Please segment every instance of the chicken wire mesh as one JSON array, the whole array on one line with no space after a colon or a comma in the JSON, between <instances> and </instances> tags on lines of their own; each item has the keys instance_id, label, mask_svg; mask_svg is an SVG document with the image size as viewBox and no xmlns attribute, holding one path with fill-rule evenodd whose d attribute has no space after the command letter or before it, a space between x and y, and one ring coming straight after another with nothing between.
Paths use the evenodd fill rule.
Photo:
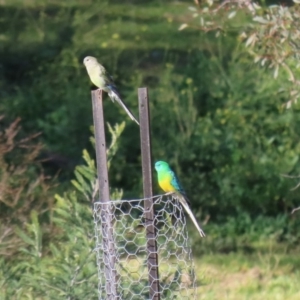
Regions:
<instances>
[{"instance_id":1,"label":"chicken wire mesh","mask_svg":"<svg viewBox=\"0 0 300 300\"><path fill-rule=\"evenodd\" d=\"M149 299L150 288L149 284L147 260L148 256L144 214L144 199L137 200L115 200L107 202L94 202L94 216L99 286L99 299L109 299L136 300ZM162 195L153 197L153 206L155 212L154 223L156 230L157 251L159 274L160 299L196 299L196 283L191 249L189 243L184 211L176 196L166 196ZM107 228L105 222L111 222L111 234L109 243L103 243L103 239L107 238ZM109 280L106 280L105 273L108 267L107 254L114 267L109 272ZM109 288L108 281L115 282L115 286ZM103 219L103 209L106 210L106 215ZM103 247L108 247L105 252Z\"/></svg>"}]
</instances>

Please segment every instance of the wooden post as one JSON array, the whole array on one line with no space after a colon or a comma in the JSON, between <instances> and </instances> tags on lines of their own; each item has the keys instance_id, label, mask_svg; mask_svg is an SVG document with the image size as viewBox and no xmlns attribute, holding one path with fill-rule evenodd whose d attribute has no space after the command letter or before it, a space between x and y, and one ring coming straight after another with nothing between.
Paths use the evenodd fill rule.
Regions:
<instances>
[{"instance_id":1,"label":"wooden post","mask_svg":"<svg viewBox=\"0 0 300 300\"><path fill-rule=\"evenodd\" d=\"M154 223L153 194L152 171L151 148L150 126L149 109L148 92L147 88L138 88L139 108L140 130L141 141L142 171L143 175L144 205L145 212L144 212L147 240L147 248L148 256L147 260L149 276L150 294L150 300L160 300L159 278L156 234Z\"/></svg>"},{"instance_id":2,"label":"wooden post","mask_svg":"<svg viewBox=\"0 0 300 300\"><path fill-rule=\"evenodd\" d=\"M113 235L112 213L110 204L108 172L107 165L106 145L103 108L102 97L102 90L96 90L91 92L92 96L93 111L94 125L95 131L97 170L99 185L99 201L102 202L100 216L101 214L101 219L104 262L105 268L106 292L106 299L110 300L114 300L118 298L117 293L117 288L116 284L117 280L116 267L115 269L116 257Z\"/></svg>"}]
</instances>

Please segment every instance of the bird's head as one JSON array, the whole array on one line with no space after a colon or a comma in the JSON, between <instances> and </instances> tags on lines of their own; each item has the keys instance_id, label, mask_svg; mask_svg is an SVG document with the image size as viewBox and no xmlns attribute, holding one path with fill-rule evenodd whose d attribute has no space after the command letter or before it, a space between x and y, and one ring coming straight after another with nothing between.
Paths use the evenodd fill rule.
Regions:
<instances>
[{"instance_id":1,"label":"bird's head","mask_svg":"<svg viewBox=\"0 0 300 300\"><path fill-rule=\"evenodd\" d=\"M90 66L99 64L98 63L98 62L96 58L91 56L88 56L84 58L83 63L85 66L89 66L88 65Z\"/></svg>"},{"instance_id":2,"label":"bird's head","mask_svg":"<svg viewBox=\"0 0 300 300\"><path fill-rule=\"evenodd\" d=\"M155 168L157 172L170 170L169 164L163 161L157 161L155 164Z\"/></svg>"}]
</instances>

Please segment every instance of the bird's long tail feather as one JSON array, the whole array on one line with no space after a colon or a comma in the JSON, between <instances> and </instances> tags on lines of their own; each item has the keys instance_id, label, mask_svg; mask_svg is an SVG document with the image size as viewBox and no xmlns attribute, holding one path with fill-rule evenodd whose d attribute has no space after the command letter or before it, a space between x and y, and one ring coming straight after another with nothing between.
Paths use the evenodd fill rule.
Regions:
<instances>
[{"instance_id":1,"label":"bird's long tail feather","mask_svg":"<svg viewBox=\"0 0 300 300\"><path fill-rule=\"evenodd\" d=\"M187 213L194 224L199 233L201 237L205 237L205 233L204 232L200 227L197 222L195 217L192 212L187 202L183 196L179 195L177 197Z\"/></svg>"},{"instance_id":2,"label":"bird's long tail feather","mask_svg":"<svg viewBox=\"0 0 300 300\"><path fill-rule=\"evenodd\" d=\"M116 100L123 108L131 119L137 123L139 125L140 125L138 121L134 116L127 106L125 104L121 99L117 91L115 91L111 89L108 93L108 94L112 101Z\"/></svg>"}]
</instances>

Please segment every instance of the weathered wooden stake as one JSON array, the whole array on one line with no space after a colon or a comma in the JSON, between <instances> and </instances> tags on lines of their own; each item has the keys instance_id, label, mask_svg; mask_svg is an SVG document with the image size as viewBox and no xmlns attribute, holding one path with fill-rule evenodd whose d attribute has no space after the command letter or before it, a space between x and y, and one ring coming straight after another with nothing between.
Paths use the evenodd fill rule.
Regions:
<instances>
[{"instance_id":1,"label":"weathered wooden stake","mask_svg":"<svg viewBox=\"0 0 300 300\"><path fill-rule=\"evenodd\" d=\"M139 108L140 130L141 143L142 169L143 175L144 205L145 213L144 211L147 239L147 246L148 256L147 260L149 276L150 294L150 299L155 300L160 300L159 278L156 234L154 223L153 194L152 171L151 146L150 127L149 109L148 92L147 88L138 88Z\"/></svg>"},{"instance_id":2,"label":"weathered wooden stake","mask_svg":"<svg viewBox=\"0 0 300 300\"><path fill-rule=\"evenodd\" d=\"M109 185L107 163L106 146L104 120L102 97L102 91L96 90L91 92L92 96L93 112L96 146L97 173L99 184L99 201L104 203L101 207L101 217L103 250L105 270L106 290L107 295L106 299L113 300L118 299L116 281L117 283L117 275L115 266L116 260L116 255L113 236L112 214L111 207L109 203L110 199L109 192Z\"/></svg>"}]
</instances>

